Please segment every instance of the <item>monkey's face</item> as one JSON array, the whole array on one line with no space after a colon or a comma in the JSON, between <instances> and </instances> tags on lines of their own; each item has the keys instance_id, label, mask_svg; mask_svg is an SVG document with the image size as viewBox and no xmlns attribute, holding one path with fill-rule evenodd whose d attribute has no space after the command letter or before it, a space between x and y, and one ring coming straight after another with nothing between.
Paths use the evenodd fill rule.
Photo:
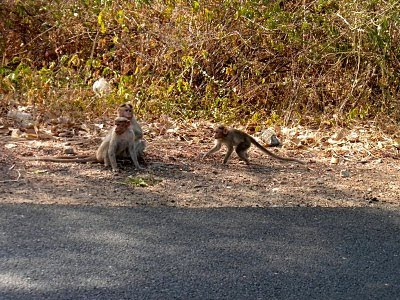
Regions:
<instances>
[{"instance_id":1,"label":"monkey's face","mask_svg":"<svg viewBox=\"0 0 400 300\"><path fill-rule=\"evenodd\" d=\"M222 139L226 137L228 133L228 131L226 127L224 126L218 126L215 130L215 136L214 134L215 139Z\"/></svg>"},{"instance_id":2,"label":"monkey's face","mask_svg":"<svg viewBox=\"0 0 400 300\"><path fill-rule=\"evenodd\" d=\"M128 129L130 125L130 121L124 117L120 117L115 119L115 132L117 135L121 135L123 133Z\"/></svg>"},{"instance_id":3,"label":"monkey's face","mask_svg":"<svg viewBox=\"0 0 400 300\"><path fill-rule=\"evenodd\" d=\"M118 116L120 117L124 117L128 119L131 119L133 117L132 106L129 104L122 104L118 109Z\"/></svg>"}]
</instances>

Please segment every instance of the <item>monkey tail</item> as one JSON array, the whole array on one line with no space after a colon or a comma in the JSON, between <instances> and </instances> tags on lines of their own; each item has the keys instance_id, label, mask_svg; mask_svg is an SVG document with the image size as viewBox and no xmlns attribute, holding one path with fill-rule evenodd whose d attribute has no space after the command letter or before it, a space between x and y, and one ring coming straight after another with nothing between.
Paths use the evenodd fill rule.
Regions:
<instances>
[{"instance_id":1,"label":"monkey tail","mask_svg":"<svg viewBox=\"0 0 400 300\"><path fill-rule=\"evenodd\" d=\"M99 162L95 156L90 156L78 155L80 156L72 157L63 156L55 157L34 157L24 158L25 160L38 161L54 162L67 163L80 163L95 162Z\"/></svg>"},{"instance_id":2,"label":"monkey tail","mask_svg":"<svg viewBox=\"0 0 400 300\"><path fill-rule=\"evenodd\" d=\"M89 155L74 155L72 156L68 155L64 156L60 155L62 156L57 156L47 157L47 158L64 159L69 159L84 158L88 158L93 156Z\"/></svg>"},{"instance_id":3,"label":"monkey tail","mask_svg":"<svg viewBox=\"0 0 400 300\"><path fill-rule=\"evenodd\" d=\"M263 146L257 142L254 138L250 136L251 142L258 148L263 152L270 156L283 161L291 161L296 162L302 164L304 164L304 162L293 158L287 158L279 156L268 150Z\"/></svg>"}]
</instances>

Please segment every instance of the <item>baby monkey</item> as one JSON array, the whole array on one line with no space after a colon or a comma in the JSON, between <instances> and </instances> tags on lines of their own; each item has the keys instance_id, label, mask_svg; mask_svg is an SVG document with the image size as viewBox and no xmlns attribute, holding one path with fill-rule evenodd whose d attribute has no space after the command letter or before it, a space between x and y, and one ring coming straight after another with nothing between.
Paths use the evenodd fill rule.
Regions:
<instances>
[{"instance_id":1,"label":"baby monkey","mask_svg":"<svg viewBox=\"0 0 400 300\"><path fill-rule=\"evenodd\" d=\"M227 152L224 159L224 164L227 164L229 158L233 152L234 148L240 159L247 163L245 164L250 164L247 151L250 147L252 143L253 144L262 151L270 156L280 160L297 162L298 163L303 164L305 163L297 159L289 158L285 158L277 155L268 150L256 141L253 137L242 131L233 128L229 129L223 125L219 125L215 130L215 135L216 143L214 148L213 148L202 157L204 158L220 150L223 143L227 148Z\"/></svg>"},{"instance_id":2,"label":"baby monkey","mask_svg":"<svg viewBox=\"0 0 400 300\"><path fill-rule=\"evenodd\" d=\"M144 162L144 151L146 147L146 143L144 139L143 138L143 132L133 113L133 107L130 103L127 103L120 105L117 110L117 113L119 117L124 117L130 120L130 126L134 133L135 139L135 144L138 158L142 159ZM129 153L126 153L126 156L129 157Z\"/></svg>"},{"instance_id":3,"label":"baby monkey","mask_svg":"<svg viewBox=\"0 0 400 300\"><path fill-rule=\"evenodd\" d=\"M130 120L124 117L118 117L114 119L115 126L110 131L104 139L97 150L95 155L89 156L68 157L64 156L56 157L47 157L27 158L28 160L45 161L67 163L79 163L92 162L103 163L107 167L111 165L113 171L116 172L119 170L116 159L118 157L122 157L127 152L132 160L136 168L140 169L137 157L137 153L135 141L135 135L132 129Z\"/></svg>"}]
</instances>

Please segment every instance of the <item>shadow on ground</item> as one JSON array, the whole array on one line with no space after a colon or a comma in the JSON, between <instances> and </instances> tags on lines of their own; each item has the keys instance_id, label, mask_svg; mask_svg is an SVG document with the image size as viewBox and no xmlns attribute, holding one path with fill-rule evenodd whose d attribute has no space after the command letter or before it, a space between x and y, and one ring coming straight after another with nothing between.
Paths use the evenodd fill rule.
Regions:
<instances>
[{"instance_id":1,"label":"shadow on ground","mask_svg":"<svg viewBox=\"0 0 400 300\"><path fill-rule=\"evenodd\" d=\"M2 204L0 208L0 291L2 299L174 299L395 299L400 297L400 212L363 208L352 209L290 208L257 209L253 208L191 209L167 208L107 208L78 206L16 205Z\"/></svg>"}]
</instances>

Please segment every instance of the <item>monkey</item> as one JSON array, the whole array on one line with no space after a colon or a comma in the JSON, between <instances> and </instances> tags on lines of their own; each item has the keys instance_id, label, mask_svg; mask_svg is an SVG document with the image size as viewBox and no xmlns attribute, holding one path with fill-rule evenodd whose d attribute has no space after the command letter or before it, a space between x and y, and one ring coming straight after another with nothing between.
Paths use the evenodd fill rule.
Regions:
<instances>
[{"instance_id":1,"label":"monkey","mask_svg":"<svg viewBox=\"0 0 400 300\"><path fill-rule=\"evenodd\" d=\"M114 130L111 131L109 144L108 147L105 144L101 150L101 144L96 154L97 159L102 156L104 157L104 163L107 168L110 163L113 171L118 171L118 168L116 158L126 152L129 152L131 158L134 164L137 169L141 169L137 159L138 151L136 148L135 137L135 133L132 128L131 124L131 120L124 117L117 117L115 120L115 125Z\"/></svg>"},{"instance_id":2,"label":"monkey","mask_svg":"<svg viewBox=\"0 0 400 300\"><path fill-rule=\"evenodd\" d=\"M297 162L298 163L303 164L305 163L297 159L289 158L285 158L277 155L271 152L264 147L256 141L253 137L246 133L242 131L233 128L229 129L222 125L220 125L214 130L215 134L216 144L210 151L203 155L203 159L208 156L216 152L221 148L222 144L226 145L228 149L223 162L225 164L227 164L229 158L233 152L234 148L240 159L244 161L248 166L250 163L247 151L250 147L252 143L253 144L262 151L270 156L280 160Z\"/></svg>"},{"instance_id":3,"label":"monkey","mask_svg":"<svg viewBox=\"0 0 400 300\"><path fill-rule=\"evenodd\" d=\"M144 139L143 138L143 132L133 113L133 108L131 104L127 103L120 105L117 110L117 113L119 117L124 117L130 120L131 124L131 129L134 131L135 135L136 151L138 152L137 156L142 160L144 160L144 151L146 147L146 143ZM128 156L128 153L126 153L126 156Z\"/></svg>"},{"instance_id":4,"label":"monkey","mask_svg":"<svg viewBox=\"0 0 400 300\"><path fill-rule=\"evenodd\" d=\"M48 157L26 158L28 160L45 161L67 163L80 163L91 162L104 163L105 167L109 167L111 165L113 172L118 172L119 170L116 160L117 157L122 157L125 152L128 152L136 168L141 169L137 159L137 150L135 149L136 145L134 141L135 139L135 135L131 127L130 120L124 117L117 117L114 121L115 125L106 136L98 148L95 155L87 156L83 155L72 157L63 156L57 157Z\"/></svg>"}]
</instances>

